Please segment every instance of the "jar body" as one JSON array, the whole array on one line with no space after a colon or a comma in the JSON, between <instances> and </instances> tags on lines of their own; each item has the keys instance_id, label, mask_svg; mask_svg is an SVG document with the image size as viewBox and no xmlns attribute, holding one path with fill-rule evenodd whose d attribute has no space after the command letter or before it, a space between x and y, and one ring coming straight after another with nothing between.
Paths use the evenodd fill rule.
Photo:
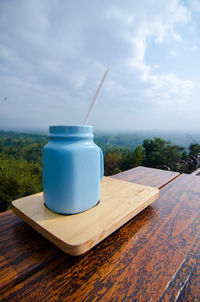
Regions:
<instances>
[{"instance_id":1,"label":"jar body","mask_svg":"<svg viewBox=\"0 0 200 302\"><path fill-rule=\"evenodd\" d=\"M103 158L101 149L93 142L92 126L50 126L49 143L43 148L43 186L44 202L48 208L55 212L63 214L73 214L82 212L96 205L100 198L100 183L103 176Z\"/></svg>"}]
</instances>

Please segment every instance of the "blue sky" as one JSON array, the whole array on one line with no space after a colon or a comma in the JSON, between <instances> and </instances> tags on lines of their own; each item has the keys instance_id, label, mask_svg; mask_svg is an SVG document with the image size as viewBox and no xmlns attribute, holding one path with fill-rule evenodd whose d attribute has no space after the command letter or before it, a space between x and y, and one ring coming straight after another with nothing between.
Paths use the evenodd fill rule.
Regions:
<instances>
[{"instance_id":1,"label":"blue sky","mask_svg":"<svg viewBox=\"0 0 200 302\"><path fill-rule=\"evenodd\" d=\"M58 124L82 124L84 120L99 83L106 69L110 70L99 97L93 113L89 122L97 130L200 130L200 0L145 0L135 1L75 0L71 1L57 0L9 0L5 1L0 0L0 128L47 129L49 125Z\"/></svg>"}]
</instances>

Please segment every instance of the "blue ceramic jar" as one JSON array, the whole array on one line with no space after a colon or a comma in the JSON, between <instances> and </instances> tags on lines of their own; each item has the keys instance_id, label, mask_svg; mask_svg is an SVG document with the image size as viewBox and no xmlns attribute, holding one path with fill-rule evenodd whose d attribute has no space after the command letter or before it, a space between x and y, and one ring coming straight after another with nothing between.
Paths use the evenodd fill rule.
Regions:
<instances>
[{"instance_id":1,"label":"blue ceramic jar","mask_svg":"<svg viewBox=\"0 0 200 302\"><path fill-rule=\"evenodd\" d=\"M103 175L103 157L101 149L93 142L93 126L50 126L49 131L49 141L43 150L43 187L44 201L47 207L53 211L62 214L75 214L86 210L96 205L100 198L100 185Z\"/></svg>"}]
</instances>

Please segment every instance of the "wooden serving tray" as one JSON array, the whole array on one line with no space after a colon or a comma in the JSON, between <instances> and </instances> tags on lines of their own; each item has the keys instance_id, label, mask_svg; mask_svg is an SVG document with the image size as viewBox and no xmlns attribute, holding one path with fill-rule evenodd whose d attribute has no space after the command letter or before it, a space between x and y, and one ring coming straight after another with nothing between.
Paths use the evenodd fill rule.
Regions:
<instances>
[{"instance_id":1,"label":"wooden serving tray","mask_svg":"<svg viewBox=\"0 0 200 302\"><path fill-rule=\"evenodd\" d=\"M101 184L101 196L99 204L91 209L81 213L72 215L61 215L53 212L46 208L43 201L43 193L36 194L13 201L12 204L15 214L48 239L65 252L71 255L80 255L86 252L135 216L159 197L159 190L156 188L128 182L108 177L104 177Z\"/></svg>"}]
</instances>

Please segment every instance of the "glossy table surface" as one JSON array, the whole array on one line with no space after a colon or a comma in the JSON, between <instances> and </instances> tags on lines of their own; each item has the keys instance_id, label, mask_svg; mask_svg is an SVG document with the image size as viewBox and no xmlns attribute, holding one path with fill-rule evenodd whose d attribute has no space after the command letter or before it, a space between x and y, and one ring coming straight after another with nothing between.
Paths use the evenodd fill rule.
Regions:
<instances>
[{"instance_id":1,"label":"glossy table surface","mask_svg":"<svg viewBox=\"0 0 200 302\"><path fill-rule=\"evenodd\" d=\"M177 173L142 167L138 167L112 177L147 185L154 186L160 189L160 197L137 216L83 256L73 257L65 254L18 218L11 210L0 214L0 300L5 301L200 301L200 295L200 177L191 175L181 175Z\"/></svg>"}]
</instances>

